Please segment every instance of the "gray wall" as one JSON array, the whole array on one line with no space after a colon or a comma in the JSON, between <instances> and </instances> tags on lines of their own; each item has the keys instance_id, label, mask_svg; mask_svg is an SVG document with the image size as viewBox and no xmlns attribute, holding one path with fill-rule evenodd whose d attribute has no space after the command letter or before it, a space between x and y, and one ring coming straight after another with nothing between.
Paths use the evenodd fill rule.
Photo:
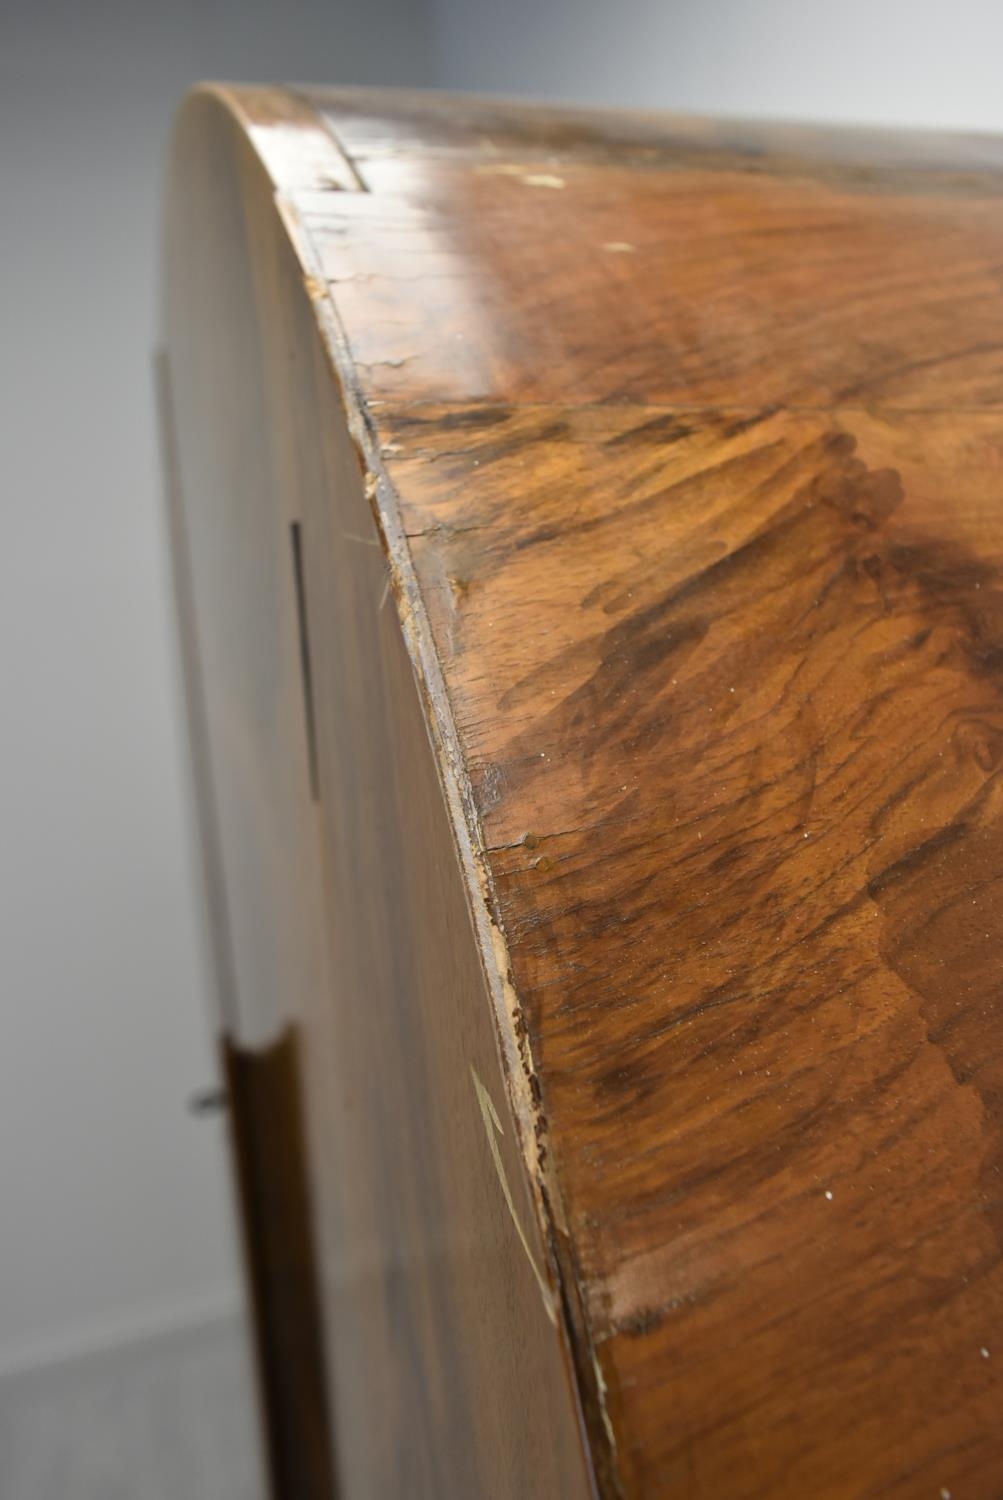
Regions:
<instances>
[{"instance_id":1,"label":"gray wall","mask_svg":"<svg viewBox=\"0 0 1003 1500\"><path fill-rule=\"evenodd\" d=\"M1000 62L1003 57L1003 6L992 0L740 0L435 0L438 65L444 86L710 113L886 123L912 123L993 129L1003 128Z\"/></svg>"},{"instance_id":2,"label":"gray wall","mask_svg":"<svg viewBox=\"0 0 1003 1500\"><path fill-rule=\"evenodd\" d=\"M3 526L0 560L0 691L4 709L0 828L0 1368L203 1314L233 1298L236 1278L220 1126L186 1114L187 1095L214 1075L173 645L149 363L154 336L157 222L164 146L172 111L185 86L201 76L427 82L429 65L421 0L182 0L37 1L0 10L0 387Z\"/></svg>"},{"instance_id":3,"label":"gray wall","mask_svg":"<svg viewBox=\"0 0 1003 1500\"><path fill-rule=\"evenodd\" d=\"M174 102L195 77L405 82L730 113L1003 127L1003 9L987 1L928 5L919 0L673 0L144 0L0 3L0 382L4 519L0 569L0 692L4 706L0 833L0 1368L151 1325L193 1318L232 1299L236 1282L220 1129L185 1114L187 1094L213 1077L206 973L197 906L148 363L154 332L155 249L162 151Z\"/></svg>"}]
</instances>

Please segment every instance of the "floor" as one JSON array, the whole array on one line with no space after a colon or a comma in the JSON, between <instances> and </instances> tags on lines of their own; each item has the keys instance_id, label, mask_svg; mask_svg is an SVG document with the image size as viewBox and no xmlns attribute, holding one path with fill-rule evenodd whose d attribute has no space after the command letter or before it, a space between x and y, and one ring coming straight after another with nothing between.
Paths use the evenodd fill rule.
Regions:
<instances>
[{"instance_id":1,"label":"floor","mask_svg":"<svg viewBox=\"0 0 1003 1500\"><path fill-rule=\"evenodd\" d=\"M82 1356L63 1364L0 1378L0 1500L263 1500L256 1418L245 1332L237 1317L228 1317L118 1349Z\"/></svg>"}]
</instances>

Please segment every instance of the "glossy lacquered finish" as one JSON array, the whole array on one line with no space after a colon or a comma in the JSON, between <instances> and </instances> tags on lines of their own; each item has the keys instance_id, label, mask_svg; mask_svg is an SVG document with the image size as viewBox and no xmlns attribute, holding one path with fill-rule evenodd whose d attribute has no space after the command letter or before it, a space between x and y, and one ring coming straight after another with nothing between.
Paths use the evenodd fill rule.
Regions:
<instances>
[{"instance_id":1,"label":"glossy lacquered finish","mask_svg":"<svg viewBox=\"0 0 1003 1500\"><path fill-rule=\"evenodd\" d=\"M221 288L234 261L252 265L245 304L273 390L259 410L267 441L232 416L219 446L267 447L301 536L315 762L271 727L259 737L320 809L313 939L320 957L303 1001L308 1156L323 1264L342 1268L321 1294L340 1480L345 1495L634 1496L991 1499L1002 1493L1003 961L1003 409L1003 145L993 140L712 125L395 95L234 90L194 95L179 128L170 335L175 387L210 357L212 296L200 304L198 224L235 196L211 256ZM224 563L204 566L192 611L216 666L204 684L215 778L227 776L226 729L236 698L226 652L254 677L254 653L212 622L228 589L244 611L273 607ZM179 424L193 489L204 488L208 388ZM239 832L249 804L237 798L224 818L221 885L240 909ZM387 1388L395 1466L356 1425ZM227 534L186 492L187 515L210 553ZM344 1296L346 1244L354 1276L376 1275L370 1301ZM363 1219L377 1178L398 1205ZM281 525L240 543L279 556ZM229 361L231 406L257 377ZM479 1318L515 1339L511 1351L472 1332ZM275 614L295 639L296 601L288 589ZM507 1255L505 1293L479 1258ZM446 1371L420 1421L409 1403ZM388 818L347 810L389 796ZM505 1421L471 1418L495 1400ZM200 198L190 183L212 153Z\"/></svg>"}]
</instances>

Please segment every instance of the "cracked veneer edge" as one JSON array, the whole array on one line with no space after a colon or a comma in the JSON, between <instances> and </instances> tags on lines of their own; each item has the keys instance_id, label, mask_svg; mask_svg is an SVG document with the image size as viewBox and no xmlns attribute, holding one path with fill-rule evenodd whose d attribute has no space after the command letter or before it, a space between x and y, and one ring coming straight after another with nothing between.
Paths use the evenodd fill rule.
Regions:
<instances>
[{"instance_id":1,"label":"cracked veneer edge","mask_svg":"<svg viewBox=\"0 0 1003 1500\"><path fill-rule=\"evenodd\" d=\"M393 484L387 474L365 399L356 379L349 344L307 224L296 210L295 197L275 188L274 202L298 261L305 291L312 305L364 479L365 494L386 554L398 617L424 706L424 717L449 814L450 827L470 899L468 903L493 1009L505 1083L551 1288L563 1310L564 1335L575 1371L581 1421L588 1425L588 1408L595 1407L608 1447L608 1455L598 1455L590 1442L585 1442L586 1471L593 1494L620 1495L615 1436L606 1401L606 1387L585 1306L575 1318L570 1301L579 1298L562 1244L570 1246L562 1195L555 1177L547 1121L539 1101L538 1080L523 1011L512 977L507 941L499 916L479 818L458 737L448 691L439 662ZM583 1360L574 1356L576 1323L587 1342L586 1358L594 1390L582 1390Z\"/></svg>"},{"instance_id":2,"label":"cracked veneer edge","mask_svg":"<svg viewBox=\"0 0 1003 1500\"><path fill-rule=\"evenodd\" d=\"M362 464L365 491L387 556L399 619L425 705L425 717L449 810L452 832L469 889L475 890L479 899L471 903L479 948L497 1016L508 1024L496 1028L501 1042L507 1083L523 1160L528 1171L545 1247L550 1219L561 1232L567 1232L560 1195L549 1169L549 1152L542 1167L539 1159L546 1140L546 1122L533 1094L536 1072L522 1010L512 978L506 938L499 922L479 819L454 722L452 708L411 557L408 537L400 518L396 492L387 475L374 432L367 418L366 403L355 379L349 346L332 298L317 270L317 258L308 231L297 216L294 201L276 192L276 206L301 265L305 290L311 299L333 374L341 391L347 425ZM547 1213L541 1180L551 1209Z\"/></svg>"}]
</instances>

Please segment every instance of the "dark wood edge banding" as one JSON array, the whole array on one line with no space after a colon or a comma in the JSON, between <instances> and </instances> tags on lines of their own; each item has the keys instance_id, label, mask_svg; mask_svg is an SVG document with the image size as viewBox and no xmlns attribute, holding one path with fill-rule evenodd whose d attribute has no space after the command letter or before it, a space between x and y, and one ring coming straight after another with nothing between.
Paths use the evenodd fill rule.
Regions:
<instances>
[{"instance_id":1,"label":"dark wood edge banding","mask_svg":"<svg viewBox=\"0 0 1003 1500\"><path fill-rule=\"evenodd\" d=\"M243 1049L224 1039L221 1056L229 1094L232 1142L239 1186L243 1248L252 1301L257 1361L264 1407L266 1452L274 1500L337 1500L327 1383L321 1336L322 1327L306 1161L296 1029L290 1025L275 1044L260 1050Z\"/></svg>"}]
</instances>

